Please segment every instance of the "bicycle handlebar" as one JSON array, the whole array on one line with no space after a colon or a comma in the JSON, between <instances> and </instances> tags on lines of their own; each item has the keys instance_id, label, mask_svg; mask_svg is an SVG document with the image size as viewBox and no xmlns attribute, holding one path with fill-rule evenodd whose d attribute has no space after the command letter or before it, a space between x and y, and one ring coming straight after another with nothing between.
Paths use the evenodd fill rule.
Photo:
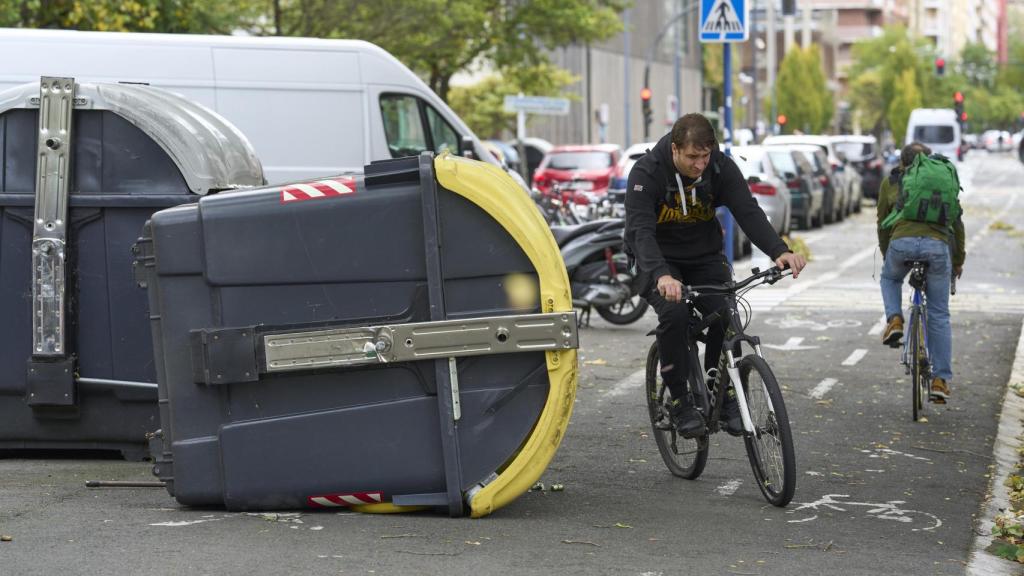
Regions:
<instances>
[{"instance_id":1,"label":"bicycle handlebar","mask_svg":"<svg viewBox=\"0 0 1024 576\"><path fill-rule=\"evenodd\" d=\"M753 274L747 278L737 282L732 281L722 284L692 285L683 285L684 299L691 294L698 297L703 292L710 292L716 294L726 294L733 293L744 288L758 280L762 280L761 284L774 284L786 276L793 274L787 265L786 269L781 270L775 266L771 266L762 272L756 268L752 269Z\"/></svg>"}]
</instances>

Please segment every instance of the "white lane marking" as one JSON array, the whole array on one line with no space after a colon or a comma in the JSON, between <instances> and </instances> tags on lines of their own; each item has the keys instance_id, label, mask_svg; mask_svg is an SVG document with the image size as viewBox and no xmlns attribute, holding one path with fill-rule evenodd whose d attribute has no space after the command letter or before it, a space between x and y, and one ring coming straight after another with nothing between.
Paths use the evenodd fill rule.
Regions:
<instances>
[{"instance_id":1,"label":"white lane marking","mask_svg":"<svg viewBox=\"0 0 1024 576\"><path fill-rule=\"evenodd\" d=\"M743 482L739 479L733 479L719 486L715 490L715 492L721 495L725 496L729 496L735 493Z\"/></svg>"},{"instance_id":2,"label":"white lane marking","mask_svg":"<svg viewBox=\"0 0 1024 576\"><path fill-rule=\"evenodd\" d=\"M615 384L611 389L604 392L603 397L613 397L622 396L630 393L635 389L642 387L645 383L646 379L646 370L642 369L635 372L624 378Z\"/></svg>"},{"instance_id":3,"label":"white lane marking","mask_svg":"<svg viewBox=\"0 0 1024 576\"><path fill-rule=\"evenodd\" d=\"M214 518L210 519L203 519L191 521L172 521L168 522L154 523L150 524L150 526L159 526L176 527L192 525L213 521L220 520L219 518Z\"/></svg>"},{"instance_id":4,"label":"white lane marking","mask_svg":"<svg viewBox=\"0 0 1024 576\"><path fill-rule=\"evenodd\" d=\"M852 366L856 365L859 361L865 357L868 351L867 349L856 349L849 357L845 359L842 363L843 366Z\"/></svg>"},{"instance_id":5,"label":"white lane marking","mask_svg":"<svg viewBox=\"0 0 1024 576\"><path fill-rule=\"evenodd\" d=\"M894 450L887 448L876 448L873 450L866 450L868 449L861 450L862 453L869 454L869 458L880 458L899 455L912 459L921 461L930 462L929 458Z\"/></svg>"},{"instance_id":6,"label":"white lane marking","mask_svg":"<svg viewBox=\"0 0 1024 576\"><path fill-rule=\"evenodd\" d=\"M833 378L826 378L820 382L809 392L809 396L814 399L821 399L834 386L839 382Z\"/></svg>"},{"instance_id":7,"label":"white lane marking","mask_svg":"<svg viewBox=\"0 0 1024 576\"><path fill-rule=\"evenodd\" d=\"M785 344L781 345L766 344L762 344L763 347L768 348L785 351L806 350L820 348L817 346L803 346L801 344L804 339L803 337L790 337Z\"/></svg>"},{"instance_id":8,"label":"white lane marking","mask_svg":"<svg viewBox=\"0 0 1024 576\"><path fill-rule=\"evenodd\" d=\"M871 329L868 333L868 335L876 336L881 334L887 324L887 321L884 315L883 315L878 322Z\"/></svg>"}]
</instances>

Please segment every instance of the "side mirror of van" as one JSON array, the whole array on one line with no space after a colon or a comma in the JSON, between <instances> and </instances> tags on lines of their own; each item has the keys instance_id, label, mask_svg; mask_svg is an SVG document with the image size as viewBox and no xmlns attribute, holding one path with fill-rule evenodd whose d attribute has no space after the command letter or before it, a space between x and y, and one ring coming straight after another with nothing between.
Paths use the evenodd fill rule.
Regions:
<instances>
[{"instance_id":1,"label":"side mirror of van","mask_svg":"<svg viewBox=\"0 0 1024 576\"><path fill-rule=\"evenodd\" d=\"M473 139L469 136L463 136L461 140L460 152L462 156L472 159L476 158L475 148Z\"/></svg>"}]
</instances>

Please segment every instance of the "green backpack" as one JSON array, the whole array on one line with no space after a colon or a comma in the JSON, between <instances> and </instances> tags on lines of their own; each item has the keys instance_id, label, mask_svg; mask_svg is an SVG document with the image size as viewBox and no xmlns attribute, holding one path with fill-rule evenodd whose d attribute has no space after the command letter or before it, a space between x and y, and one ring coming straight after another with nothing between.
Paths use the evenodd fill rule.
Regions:
<instances>
[{"instance_id":1,"label":"green backpack","mask_svg":"<svg viewBox=\"0 0 1024 576\"><path fill-rule=\"evenodd\" d=\"M920 153L904 172L900 180L899 191L893 210L882 223L882 229L889 229L899 221L904 220L938 224L942 226L951 227L961 214L961 208L958 198L960 187L956 169L948 159L940 155L927 156Z\"/></svg>"}]
</instances>

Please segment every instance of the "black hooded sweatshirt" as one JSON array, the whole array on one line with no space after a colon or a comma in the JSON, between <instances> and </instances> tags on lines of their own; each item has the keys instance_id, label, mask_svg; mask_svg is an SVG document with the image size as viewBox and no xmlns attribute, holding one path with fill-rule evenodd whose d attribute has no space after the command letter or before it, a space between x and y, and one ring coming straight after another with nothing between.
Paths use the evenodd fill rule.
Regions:
<instances>
[{"instance_id":1,"label":"black hooded sweatshirt","mask_svg":"<svg viewBox=\"0 0 1024 576\"><path fill-rule=\"evenodd\" d=\"M630 173L627 184L625 241L642 272L651 273L654 279L671 274L667 263L684 266L688 263L703 261L719 255L723 249L723 231L714 213L718 206L727 206L750 241L773 260L789 250L769 222L752 195L745 179L733 160L717 149L713 150L707 167L698 182L678 173L672 160L670 132L660 139L655 146L636 163ZM683 184L686 194L680 195L678 182Z\"/></svg>"}]
</instances>

